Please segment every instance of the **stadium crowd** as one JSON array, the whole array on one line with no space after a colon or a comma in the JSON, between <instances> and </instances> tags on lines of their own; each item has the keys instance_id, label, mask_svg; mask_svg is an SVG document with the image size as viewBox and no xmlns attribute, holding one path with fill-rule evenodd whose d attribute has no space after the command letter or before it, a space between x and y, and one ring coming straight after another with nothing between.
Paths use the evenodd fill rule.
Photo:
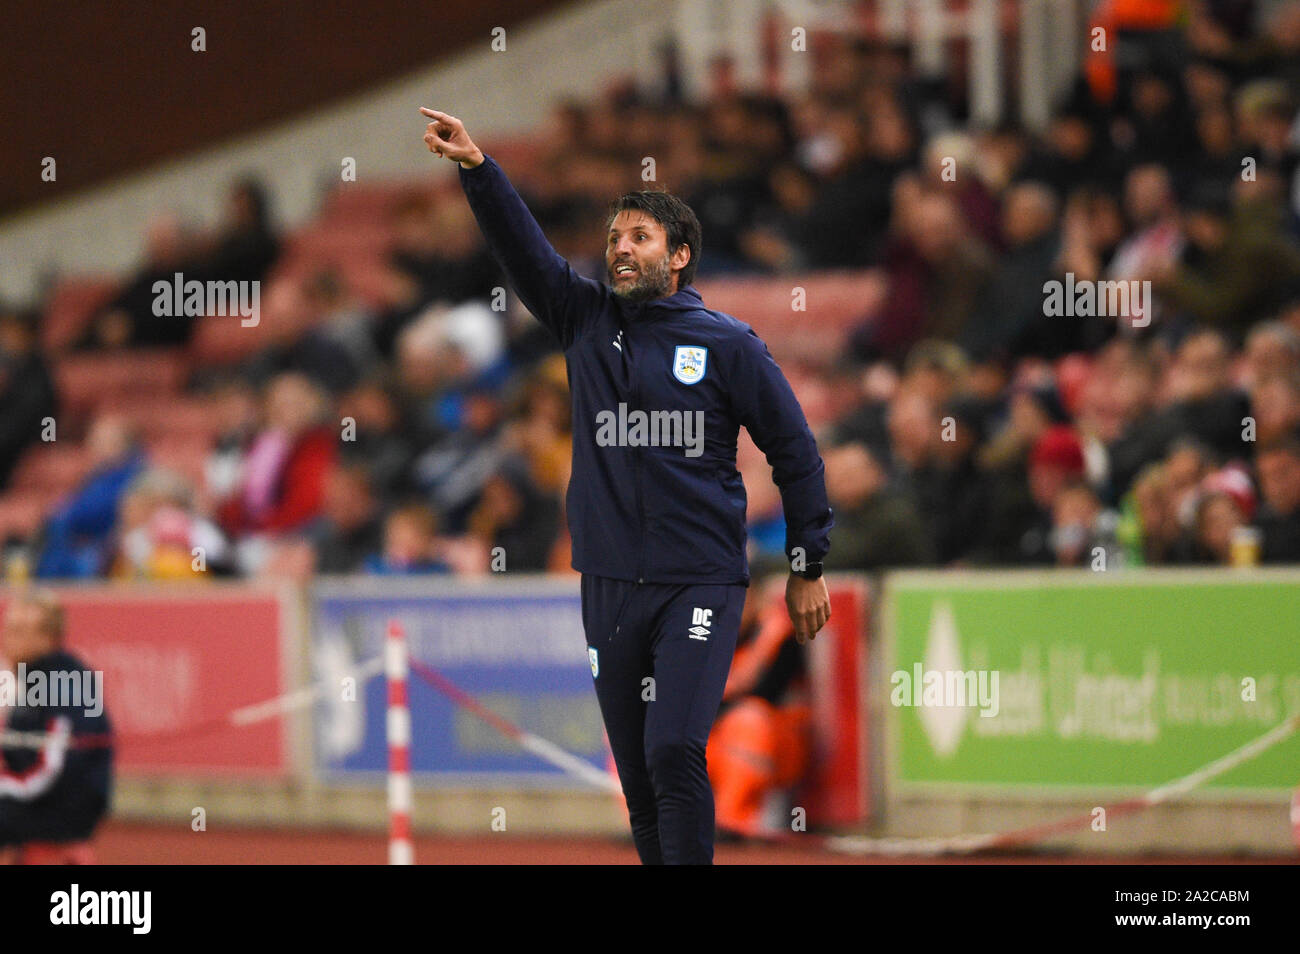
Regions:
<instances>
[{"instance_id":1,"label":"stadium crowd","mask_svg":"<svg viewBox=\"0 0 1300 954\"><path fill-rule=\"evenodd\" d=\"M827 570L873 570L890 566L1300 563L1300 8L1237 1L1155 5L1182 12L1164 23L1113 21L1114 59L1088 65L1041 134L971 125L959 85L920 78L903 48L835 35L817 46L812 92L798 97L734 92L722 71L705 102L685 102L670 65L662 98L648 100L619 84L597 100L559 104L532 169L511 169L553 245L583 274L604 279L601 239L609 200L640 185L644 156L656 158L657 179L695 207L705 231L700 283L719 276L796 276L831 268L880 277L884 290L816 375L852 401L818 431L836 523ZM222 226L201 235L160 214L148 234L146 261L87 325L75 348L94 353L190 344L193 321L153 316L152 283L173 273L263 283L261 349L233 367L197 367L187 387L207 402L216 434L198 483L175 473L124 415L108 410L87 423L88 473L24 546L38 577L172 579L195 575L485 573L492 569L568 571L563 509L570 450L567 379L561 354L512 297L501 308L502 279L465 204L414 186L392 209L381 306L358 296L338 270L286 273L267 194L251 179L233 186ZM41 422L58 413L59 394L40 340L41 308L0 317L0 487L41 439ZM1045 311L1045 283L1148 282L1153 294L1122 316L1051 317ZM783 553L780 514L755 494L750 513L755 571L778 568Z\"/></svg>"}]
</instances>

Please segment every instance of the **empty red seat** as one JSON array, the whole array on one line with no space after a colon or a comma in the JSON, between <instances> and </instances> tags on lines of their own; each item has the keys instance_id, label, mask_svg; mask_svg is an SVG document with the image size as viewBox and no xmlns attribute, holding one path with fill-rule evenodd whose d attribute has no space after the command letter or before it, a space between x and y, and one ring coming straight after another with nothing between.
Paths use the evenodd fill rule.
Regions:
<instances>
[{"instance_id":1,"label":"empty red seat","mask_svg":"<svg viewBox=\"0 0 1300 954\"><path fill-rule=\"evenodd\" d=\"M188 373L188 361L182 349L161 348L132 350L108 353L69 355L57 360L55 374L61 400L74 413L94 409L103 398L130 394L160 396L175 392L183 386Z\"/></svg>"},{"instance_id":2,"label":"empty red seat","mask_svg":"<svg viewBox=\"0 0 1300 954\"><path fill-rule=\"evenodd\" d=\"M766 342L778 361L799 360L821 367L833 364L843 351L848 334L864 316L878 308L885 291L883 276L876 272L862 271L770 277L717 278L702 280L697 284L707 307L730 314L751 325ZM802 290L802 301L796 297L796 290ZM805 310L795 310L794 306L801 303Z\"/></svg>"},{"instance_id":3,"label":"empty red seat","mask_svg":"<svg viewBox=\"0 0 1300 954\"><path fill-rule=\"evenodd\" d=\"M162 437L191 438L199 440L207 440L213 436L219 424L214 418L215 410L210 403L203 400L176 396L164 402L130 397L101 406L101 409L123 414L135 423L146 440Z\"/></svg>"},{"instance_id":4,"label":"empty red seat","mask_svg":"<svg viewBox=\"0 0 1300 954\"><path fill-rule=\"evenodd\" d=\"M499 138L491 139L484 147L484 151L490 154L508 172L512 179L523 182L535 171L541 160L543 150L539 136L523 136L521 137Z\"/></svg>"},{"instance_id":5,"label":"empty red seat","mask_svg":"<svg viewBox=\"0 0 1300 954\"><path fill-rule=\"evenodd\" d=\"M53 289L45 309L41 334L43 347L50 353L61 352L74 344L85 331L93 315L113 298L119 287L117 279L101 276L77 276L60 280Z\"/></svg>"},{"instance_id":6,"label":"empty red seat","mask_svg":"<svg viewBox=\"0 0 1300 954\"><path fill-rule=\"evenodd\" d=\"M32 538L40 527L56 498L46 491L23 491L11 490L0 496L0 540L15 538L26 540Z\"/></svg>"},{"instance_id":7,"label":"empty red seat","mask_svg":"<svg viewBox=\"0 0 1300 954\"><path fill-rule=\"evenodd\" d=\"M92 865L96 862L91 841L62 843L32 842L19 846L16 864L25 865Z\"/></svg>"},{"instance_id":8,"label":"empty red seat","mask_svg":"<svg viewBox=\"0 0 1300 954\"><path fill-rule=\"evenodd\" d=\"M415 191L408 182L364 182L341 183L333 189L323 204L318 221L360 226L371 226L387 225L393 212L403 199Z\"/></svg>"},{"instance_id":9,"label":"empty red seat","mask_svg":"<svg viewBox=\"0 0 1300 954\"><path fill-rule=\"evenodd\" d=\"M360 224L333 227L316 224L295 233L286 244L283 260L290 261L301 259L320 262L322 267L340 264L350 256L358 254L377 255L387 250L392 244L392 232L386 225Z\"/></svg>"},{"instance_id":10,"label":"empty red seat","mask_svg":"<svg viewBox=\"0 0 1300 954\"><path fill-rule=\"evenodd\" d=\"M41 444L29 449L23 456L13 474L11 485L13 490L41 490L52 488L65 489L77 483L87 471L89 466L89 457L84 446L70 442Z\"/></svg>"},{"instance_id":11,"label":"empty red seat","mask_svg":"<svg viewBox=\"0 0 1300 954\"><path fill-rule=\"evenodd\" d=\"M240 362L268 345L270 340L267 323L259 319L258 324L245 327L240 318L229 316L207 316L198 319L189 348L189 354L196 367L226 366Z\"/></svg>"},{"instance_id":12,"label":"empty red seat","mask_svg":"<svg viewBox=\"0 0 1300 954\"><path fill-rule=\"evenodd\" d=\"M203 486L205 465L213 443L209 439L190 436L168 436L151 440L148 445L150 465L173 471L189 479L195 488Z\"/></svg>"},{"instance_id":13,"label":"empty red seat","mask_svg":"<svg viewBox=\"0 0 1300 954\"><path fill-rule=\"evenodd\" d=\"M782 368L801 405L810 426L814 431L835 418L844 402L826 380L819 375L793 363L786 363Z\"/></svg>"}]
</instances>

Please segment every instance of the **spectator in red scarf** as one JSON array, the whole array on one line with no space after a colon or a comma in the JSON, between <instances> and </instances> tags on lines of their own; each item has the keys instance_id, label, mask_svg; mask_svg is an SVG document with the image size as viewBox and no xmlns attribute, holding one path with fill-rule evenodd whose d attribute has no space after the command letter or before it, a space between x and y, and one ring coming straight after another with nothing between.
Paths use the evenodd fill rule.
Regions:
<instances>
[{"instance_id":1,"label":"spectator in red scarf","mask_svg":"<svg viewBox=\"0 0 1300 954\"><path fill-rule=\"evenodd\" d=\"M237 491L219 509L220 524L233 536L283 533L301 528L320 513L323 504L326 474L336 458L338 436L326 423L327 406L321 391L304 375L294 372L280 375L269 384L264 401L264 426L247 451Z\"/></svg>"}]
</instances>

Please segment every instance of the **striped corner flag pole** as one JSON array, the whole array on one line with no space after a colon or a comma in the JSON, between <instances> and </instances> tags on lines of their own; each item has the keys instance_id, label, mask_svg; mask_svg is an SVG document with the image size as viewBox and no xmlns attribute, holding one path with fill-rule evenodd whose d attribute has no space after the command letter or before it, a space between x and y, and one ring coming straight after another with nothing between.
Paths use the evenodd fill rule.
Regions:
<instances>
[{"instance_id":1,"label":"striped corner flag pole","mask_svg":"<svg viewBox=\"0 0 1300 954\"><path fill-rule=\"evenodd\" d=\"M414 850L411 833L412 790L410 772L411 719L408 704L408 681L409 659L405 630L400 622L394 619L388 622L384 653L387 688L387 711L386 728L389 753L388 802L390 836L389 843L389 865L410 865L414 863Z\"/></svg>"}]
</instances>

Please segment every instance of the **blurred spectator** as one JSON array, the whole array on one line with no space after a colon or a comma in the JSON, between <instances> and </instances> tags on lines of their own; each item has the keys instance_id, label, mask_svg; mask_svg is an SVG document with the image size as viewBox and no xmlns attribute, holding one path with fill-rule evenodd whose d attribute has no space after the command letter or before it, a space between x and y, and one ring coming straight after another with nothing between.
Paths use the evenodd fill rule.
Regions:
<instances>
[{"instance_id":1,"label":"blurred spectator","mask_svg":"<svg viewBox=\"0 0 1300 954\"><path fill-rule=\"evenodd\" d=\"M904 181L897 194L895 231L883 257L890 287L881 313L870 320L855 336L857 354L864 358L882 356L900 362L914 342L926 337L961 338L992 278L995 262L988 247L970 233L954 201L943 194L918 191Z\"/></svg>"},{"instance_id":2,"label":"blurred spectator","mask_svg":"<svg viewBox=\"0 0 1300 954\"><path fill-rule=\"evenodd\" d=\"M432 509L422 504L409 504L394 509L385 520L382 549L365 560L365 568L368 573L383 575L448 574L451 568L439 558L437 535L438 525L436 516Z\"/></svg>"},{"instance_id":3,"label":"blurred spectator","mask_svg":"<svg viewBox=\"0 0 1300 954\"><path fill-rule=\"evenodd\" d=\"M807 267L812 258L811 247L815 239L808 221L817 192L817 182L811 174L794 162L785 162L775 166L767 177L767 192L770 197L754 214L750 227L739 237L738 243L745 256L765 271L784 273Z\"/></svg>"},{"instance_id":4,"label":"blurred spectator","mask_svg":"<svg viewBox=\"0 0 1300 954\"><path fill-rule=\"evenodd\" d=\"M979 173L994 194L1000 194L1011 182L1019 180L1030 150L1030 144L1024 132L1011 121L1005 121L995 127L975 132L976 148L975 161L978 165Z\"/></svg>"},{"instance_id":5,"label":"blurred spectator","mask_svg":"<svg viewBox=\"0 0 1300 954\"><path fill-rule=\"evenodd\" d=\"M1208 447L1190 438L1180 438L1171 448L1163 463L1167 481L1167 493L1170 508L1180 535L1180 550L1177 558L1184 561L1190 556L1191 548L1190 542L1195 533L1196 509L1201 496L1204 482L1217 466L1217 461Z\"/></svg>"},{"instance_id":6,"label":"blurred spectator","mask_svg":"<svg viewBox=\"0 0 1300 954\"><path fill-rule=\"evenodd\" d=\"M1290 192L1300 163L1300 152L1294 134L1294 126L1299 98L1281 82L1271 79L1259 79L1249 83L1238 92L1236 107L1242 142L1247 153L1258 161L1257 173L1261 171L1272 173L1281 179L1284 191Z\"/></svg>"},{"instance_id":7,"label":"blurred spectator","mask_svg":"<svg viewBox=\"0 0 1300 954\"><path fill-rule=\"evenodd\" d=\"M195 269L197 278L201 280L252 282L263 280L278 254L279 244L270 225L269 200L264 185L255 178L247 177L234 183L227 193L222 222L210 238L197 242Z\"/></svg>"},{"instance_id":8,"label":"blurred spectator","mask_svg":"<svg viewBox=\"0 0 1300 954\"><path fill-rule=\"evenodd\" d=\"M508 412L508 419L501 435L501 450L519 454L527 463L529 475L542 492L561 498L568 486L572 449L570 399L565 365L561 356L555 355L539 363L524 381L520 392Z\"/></svg>"},{"instance_id":9,"label":"blurred spectator","mask_svg":"<svg viewBox=\"0 0 1300 954\"><path fill-rule=\"evenodd\" d=\"M925 145L923 171L930 188L948 192L955 200L971 232L991 248L1000 249L1004 247L1002 223L1003 214L998 197L986 179L974 136L965 132L948 132L934 137ZM958 170L967 170L967 174L958 175Z\"/></svg>"},{"instance_id":10,"label":"blurred spectator","mask_svg":"<svg viewBox=\"0 0 1300 954\"><path fill-rule=\"evenodd\" d=\"M469 302L454 308L432 307L404 329L396 346L399 379L407 419L423 442L435 440L462 426L471 389L486 392L497 389L505 377L504 336L500 321L485 305Z\"/></svg>"},{"instance_id":11,"label":"blurred spectator","mask_svg":"<svg viewBox=\"0 0 1300 954\"><path fill-rule=\"evenodd\" d=\"M753 224L754 210L770 201L766 172L766 157L775 155L775 148L753 148L755 141L764 135L766 124L780 121L769 106L766 111L738 97L729 97L709 103L699 162L684 198L696 213L707 239L707 253L699 261L700 274L705 275L746 269L742 248L742 236ZM773 146L780 148L786 138L778 129ZM684 158L679 153L675 158L680 172Z\"/></svg>"},{"instance_id":12,"label":"blurred spectator","mask_svg":"<svg viewBox=\"0 0 1300 954\"><path fill-rule=\"evenodd\" d=\"M1104 570L1115 566L1110 561L1120 555L1113 538L1116 516L1104 510L1095 493L1085 482L1077 481L1066 485L1057 493L1052 509L1052 525L1050 537L1050 547L1056 565Z\"/></svg>"},{"instance_id":13,"label":"blurred spectator","mask_svg":"<svg viewBox=\"0 0 1300 954\"><path fill-rule=\"evenodd\" d=\"M1117 526L1117 543L1121 549L1123 565L1134 567L1168 562L1179 537L1179 526L1170 499L1165 471L1160 464L1151 464L1142 471L1120 503L1121 513Z\"/></svg>"},{"instance_id":14,"label":"blurred spectator","mask_svg":"<svg viewBox=\"0 0 1300 954\"><path fill-rule=\"evenodd\" d=\"M1231 110L1224 104L1219 103L1205 108L1198 113L1196 119L1196 133L1198 141L1198 155L1189 174L1192 189L1205 188L1207 184L1230 181L1240 174L1242 167L1242 152L1235 138L1234 120Z\"/></svg>"},{"instance_id":15,"label":"blurred spectator","mask_svg":"<svg viewBox=\"0 0 1300 954\"><path fill-rule=\"evenodd\" d=\"M1162 383L1161 406L1152 413L1135 419L1110 449L1112 479L1118 493L1123 493L1134 475L1145 465L1162 457L1179 437L1190 436L1204 443L1223 459L1244 456L1243 419L1250 413L1247 398L1233 387L1229 374L1229 350L1223 338L1216 333L1207 331L1191 335L1182 344Z\"/></svg>"},{"instance_id":16,"label":"blurred spectator","mask_svg":"<svg viewBox=\"0 0 1300 954\"><path fill-rule=\"evenodd\" d=\"M1201 332L1185 338L1165 379L1164 394L1171 402L1165 412L1171 419L1172 431L1197 437L1225 459L1241 455L1243 419L1248 409L1247 397L1234 387L1229 374L1230 352L1224 339L1214 332Z\"/></svg>"},{"instance_id":17,"label":"blurred spectator","mask_svg":"<svg viewBox=\"0 0 1300 954\"><path fill-rule=\"evenodd\" d=\"M173 472L157 468L144 470L132 480L121 500L117 553L108 574L118 578L140 580L185 580L205 577L209 573L226 576L231 571L233 556L223 535L212 523L194 512L191 491L185 480Z\"/></svg>"},{"instance_id":18,"label":"blurred spectator","mask_svg":"<svg viewBox=\"0 0 1300 954\"><path fill-rule=\"evenodd\" d=\"M1090 480L1103 491L1106 502L1113 502L1123 494L1152 451L1141 439L1139 423L1151 414L1156 398L1157 370L1144 351L1127 338L1115 338L1098 352L1088 365L1074 406L1076 423L1085 441Z\"/></svg>"},{"instance_id":19,"label":"blurred spectator","mask_svg":"<svg viewBox=\"0 0 1300 954\"><path fill-rule=\"evenodd\" d=\"M1255 510L1255 496L1248 477L1241 469L1225 468L1209 474L1202 485L1202 492L1197 502L1196 515L1195 560L1228 566L1232 561L1232 546L1234 537L1240 529L1249 525Z\"/></svg>"},{"instance_id":20,"label":"blurred spectator","mask_svg":"<svg viewBox=\"0 0 1300 954\"><path fill-rule=\"evenodd\" d=\"M964 368L964 360L956 348L936 341L918 343L909 355L905 374L890 404L887 423L890 439L890 458L895 486L905 492L918 509L930 543L929 558L946 562L957 557L961 548L953 535L965 514L966 499L951 500L954 457L943 453L948 437L958 437L939 415L939 407L948 401Z\"/></svg>"},{"instance_id":21,"label":"blurred spectator","mask_svg":"<svg viewBox=\"0 0 1300 954\"><path fill-rule=\"evenodd\" d=\"M834 387L852 396L852 402L841 416L830 424L823 436L818 436L819 444L831 446L856 442L863 443L880 461L891 461L891 454L887 421L890 402L898 391L900 376L894 366L882 361L873 363L864 370L855 361L842 361L829 373Z\"/></svg>"},{"instance_id":22,"label":"blurred spectator","mask_svg":"<svg viewBox=\"0 0 1300 954\"><path fill-rule=\"evenodd\" d=\"M38 346L36 316L0 307L0 491L6 487L24 450L40 440L45 419L53 419L57 411L57 398L53 378Z\"/></svg>"},{"instance_id":23,"label":"blurred spectator","mask_svg":"<svg viewBox=\"0 0 1300 954\"><path fill-rule=\"evenodd\" d=\"M1155 263L1151 277L1156 294L1173 309L1219 329L1239 344L1249 324L1275 313L1300 280L1300 248L1283 229L1283 219L1277 203L1265 201L1240 201L1234 209L1224 186L1202 184L1187 201L1184 225L1190 245L1181 265L1169 259Z\"/></svg>"},{"instance_id":24,"label":"blurred spectator","mask_svg":"<svg viewBox=\"0 0 1300 954\"><path fill-rule=\"evenodd\" d=\"M1300 371L1287 374L1277 374L1266 377L1257 384L1251 393L1251 415L1255 424L1255 447L1265 446L1285 437L1295 434L1300 426Z\"/></svg>"},{"instance_id":25,"label":"blurred spectator","mask_svg":"<svg viewBox=\"0 0 1300 954\"><path fill-rule=\"evenodd\" d=\"M875 259L890 216L890 192L895 178L914 158L915 138L908 120L895 103L882 102L868 123L855 110L834 107L817 117L809 115L808 128L804 145L813 169L823 179L806 217L808 263L815 268L862 267Z\"/></svg>"},{"instance_id":26,"label":"blurred spectator","mask_svg":"<svg viewBox=\"0 0 1300 954\"><path fill-rule=\"evenodd\" d=\"M1093 521L1100 507L1083 482L1085 464L1082 444L1076 432L1068 426L1059 425L1046 430L1035 443L1028 460L1027 481L1031 498L1036 509L1031 519L1023 525L1017 543L1020 562L1036 564L1061 563L1072 565L1084 557Z\"/></svg>"},{"instance_id":27,"label":"blurred spectator","mask_svg":"<svg viewBox=\"0 0 1300 954\"><path fill-rule=\"evenodd\" d=\"M1246 54L1259 64L1261 71L1278 76L1294 98L1300 98L1300 8L1293 4L1278 3L1265 13L1265 33ZM1247 37L1241 45L1242 49L1252 47L1252 38Z\"/></svg>"},{"instance_id":28,"label":"blurred spectator","mask_svg":"<svg viewBox=\"0 0 1300 954\"><path fill-rule=\"evenodd\" d=\"M51 513L42 533L41 552L35 571L39 578L88 578L102 573L106 568L121 498L128 485L144 467L145 455L134 427L120 415L104 414L95 420L86 439L90 471L76 490Z\"/></svg>"},{"instance_id":29,"label":"blurred spectator","mask_svg":"<svg viewBox=\"0 0 1300 954\"><path fill-rule=\"evenodd\" d=\"M1040 183L1026 182L1015 185L1005 193L1002 209L1001 228L1007 249L1000 259L978 309L963 328L961 337L968 351L978 359L993 356L1020 356L1028 353L1052 357L1074 350L1082 343L1086 319L1048 319L1044 313L1043 283L1055 278L1060 239L1057 227L1058 201L1050 189Z\"/></svg>"},{"instance_id":30,"label":"blurred spectator","mask_svg":"<svg viewBox=\"0 0 1300 954\"><path fill-rule=\"evenodd\" d=\"M1151 64L1135 72L1121 90L1122 101L1119 105L1119 115L1112 129L1112 137L1122 150L1127 161L1136 163L1155 162L1168 166L1195 152L1195 135L1190 111L1185 101L1185 94L1174 73L1162 65Z\"/></svg>"},{"instance_id":31,"label":"blurred spectator","mask_svg":"<svg viewBox=\"0 0 1300 954\"><path fill-rule=\"evenodd\" d=\"M67 691L71 687L102 685L102 672L93 671L67 648L64 604L50 590L22 587L8 594L0 651L11 682L4 713L6 733L45 735L44 744L38 748L5 739L0 755L0 863L38 864L94 861L88 843L112 803L114 761L113 726L97 688L93 699Z\"/></svg>"},{"instance_id":32,"label":"blurred spectator","mask_svg":"<svg viewBox=\"0 0 1300 954\"><path fill-rule=\"evenodd\" d=\"M476 377L499 381L504 350L504 334L499 316L485 305L477 302L468 302L452 308L435 306L422 313L407 330L407 338L419 341L426 347L439 349L446 363L444 369L445 381L451 384L461 384Z\"/></svg>"},{"instance_id":33,"label":"blurred spectator","mask_svg":"<svg viewBox=\"0 0 1300 954\"><path fill-rule=\"evenodd\" d=\"M352 385L362 376L375 370L380 360L373 341L374 315L355 295L351 294L338 270L330 268L316 272L306 287L311 310L317 317L317 327L321 336L341 350L346 357L346 367L334 380L326 382L336 392Z\"/></svg>"},{"instance_id":34,"label":"blurred spectator","mask_svg":"<svg viewBox=\"0 0 1300 954\"><path fill-rule=\"evenodd\" d=\"M404 495L412 489L409 471L414 455L414 449L395 397L385 383L378 379L370 379L360 383L340 398L338 409L343 426L343 439L340 445L340 455L345 461L363 463L376 492L384 499L393 499Z\"/></svg>"},{"instance_id":35,"label":"blurred spectator","mask_svg":"<svg viewBox=\"0 0 1300 954\"><path fill-rule=\"evenodd\" d=\"M322 515L307 531L315 551L315 566L318 572L332 574L353 573L364 569L367 559L382 550L383 522L367 468L357 461L334 466L327 477Z\"/></svg>"},{"instance_id":36,"label":"blurred spectator","mask_svg":"<svg viewBox=\"0 0 1300 954\"><path fill-rule=\"evenodd\" d=\"M943 409L941 439L935 447L933 475L933 509L927 510L937 562L942 566L962 560L975 548L984 530L991 492L989 477L977 466L975 452L982 438L983 410L976 401L964 398L950 400Z\"/></svg>"},{"instance_id":37,"label":"blurred spectator","mask_svg":"<svg viewBox=\"0 0 1300 954\"><path fill-rule=\"evenodd\" d=\"M81 343L82 347L115 349L127 347L180 345L188 342L193 334L195 318L186 316L156 315L154 309L156 297L155 283L161 281L171 288L176 273L201 280L199 275L191 271L196 264L193 239L174 215L156 217L149 227L146 242L145 262L111 302L97 313Z\"/></svg>"},{"instance_id":38,"label":"blurred spectator","mask_svg":"<svg viewBox=\"0 0 1300 954\"><path fill-rule=\"evenodd\" d=\"M443 517L448 533L457 534L464 532L471 511L486 480L498 467L501 455L497 440L502 410L500 397L489 389L473 389L465 395L462 412L463 425L419 455L412 466L415 486L425 494Z\"/></svg>"},{"instance_id":39,"label":"blurred spectator","mask_svg":"<svg viewBox=\"0 0 1300 954\"><path fill-rule=\"evenodd\" d=\"M897 479L908 479L931 464L934 445L938 438L939 423L935 398L918 388L900 388L889 405L887 424L890 443L890 473Z\"/></svg>"},{"instance_id":40,"label":"blurred spectator","mask_svg":"<svg viewBox=\"0 0 1300 954\"><path fill-rule=\"evenodd\" d=\"M1029 489L1028 468L1031 452L1050 429L1066 420L1066 414L1054 389L1047 387L1034 388L1023 383L1012 391L1004 420L993 429L993 435L977 454L977 464L987 475L988 515L971 559L980 563L1020 563L1026 560L1024 544L1031 527L1042 525L1042 517ZM1043 541L1035 536L1030 541L1030 552L1041 556Z\"/></svg>"},{"instance_id":41,"label":"blurred spectator","mask_svg":"<svg viewBox=\"0 0 1300 954\"><path fill-rule=\"evenodd\" d=\"M257 533L279 533L302 528L319 513L323 503L326 473L337 455L338 433L326 423L327 406L319 389L304 375L287 372L275 378L268 387L264 400L264 424L249 448L236 492L222 503L218 512L222 527L235 538Z\"/></svg>"},{"instance_id":42,"label":"blurred spectator","mask_svg":"<svg viewBox=\"0 0 1300 954\"><path fill-rule=\"evenodd\" d=\"M245 456L257 430L259 411L259 397L257 389L242 379L236 378L220 382L207 394L216 436L213 446L204 464L204 483L203 492L205 507L232 496L239 486Z\"/></svg>"},{"instance_id":43,"label":"blurred spectator","mask_svg":"<svg viewBox=\"0 0 1300 954\"><path fill-rule=\"evenodd\" d=\"M1245 378L1240 384L1248 388L1259 384L1275 376L1288 376L1300 371L1300 332L1279 320L1262 323L1252 328L1246 339L1243 357L1246 365Z\"/></svg>"},{"instance_id":44,"label":"blurred spectator","mask_svg":"<svg viewBox=\"0 0 1300 954\"><path fill-rule=\"evenodd\" d=\"M926 339L916 344L907 354L898 391L915 391L937 406L947 403L965 389L970 368L966 355L956 344L939 339Z\"/></svg>"},{"instance_id":45,"label":"blurred spectator","mask_svg":"<svg viewBox=\"0 0 1300 954\"><path fill-rule=\"evenodd\" d=\"M1104 280L1119 281L1151 280L1162 269L1182 255L1185 243L1172 177L1166 167L1156 164L1144 164L1131 169L1124 181L1124 212L1131 233L1119 245L1105 270ZM1133 321L1149 324L1157 318L1160 302L1150 306L1155 314L1147 314L1145 308L1130 308Z\"/></svg>"},{"instance_id":46,"label":"blurred spectator","mask_svg":"<svg viewBox=\"0 0 1300 954\"><path fill-rule=\"evenodd\" d=\"M364 370L364 356L358 357L355 346L336 337L324 323L323 302L335 300L334 293L326 289L334 280L326 272L310 283L285 275L270 282L262 299L260 322L265 345L240 367L241 375L259 387L264 387L277 375L294 372L304 375L329 392L337 393L355 384Z\"/></svg>"},{"instance_id":47,"label":"blurred spectator","mask_svg":"<svg viewBox=\"0 0 1300 954\"><path fill-rule=\"evenodd\" d=\"M1300 563L1300 439L1293 435L1261 448L1256 463L1262 501L1257 522L1262 535L1260 559L1266 563Z\"/></svg>"},{"instance_id":48,"label":"blurred spectator","mask_svg":"<svg viewBox=\"0 0 1300 954\"><path fill-rule=\"evenodd\" d=\"M1113 162L1109 150L1104 148L1090 117L1079 110L1062 112L1053 117L1042 140L1032 148L1020 172L1021 179L1045 183L1062 201L1071 190L1081 185L1097 185L1103 188L1112 185Z\"/></svg>"},{"instance_id":49,"label":"blurred spectator","mask_svg":"<svg viewBox=\"0 0 1300 954\"><path fill-rule=\"evenodd\" d=\"M456 305L471 299L487 300L495 287L502 284L496 263L487 251L468 205L459 194L436 198L424 193L414 193L396 208L392 221L395 243L388 265L390 296L396 304L379 320L375 330L377 344L384 353L390 353L397 335L408 322L431 304Z\"/></svg>"},{"instance_id":50,"label":"blurred spectator","mask_svg":"<svg viewBox=\"0 0 1300 954\"><path fill-rule=\"evenodd\" d=\"M526 461L510 456L498 468L483 484L477 504L468 519L469 532L481 540L490 551L500 548L507 570L540 571L547 569L551 550L559 527L561 512L559 500L542 492L532 479Z\"/></svg>"},{"instance_id":51,"label":"blurred spectator","mask_svg":"<svg viewBox=\"0 0 1300 954\"><path fill-rule=\"evenodd\" d=\"M836 546L826 558L827 570L869 570L925 564L933 560L933 544L914 503L902 493L889 489L885 471L864 445L854 443L824 451L828 494L839 529Z\"/></svg>"},{"instance_id":52,"label":"blurred spectator","mask_svg":"<svg viewBox=\"0 0 1300 954\"><path fill-rule=\"evenodd\" d=\"M1056 262L1057 274L1073 272L1076 281L1099 281L1104 275L1106 267L1117 255L1121 241L1125 236L1125 222L1118 200L1113 194L1085 186L1070 193L1061 222L1061 252ZM1086 341L1090 351L1098 342Z\"/></svg>"}]
</instances>

